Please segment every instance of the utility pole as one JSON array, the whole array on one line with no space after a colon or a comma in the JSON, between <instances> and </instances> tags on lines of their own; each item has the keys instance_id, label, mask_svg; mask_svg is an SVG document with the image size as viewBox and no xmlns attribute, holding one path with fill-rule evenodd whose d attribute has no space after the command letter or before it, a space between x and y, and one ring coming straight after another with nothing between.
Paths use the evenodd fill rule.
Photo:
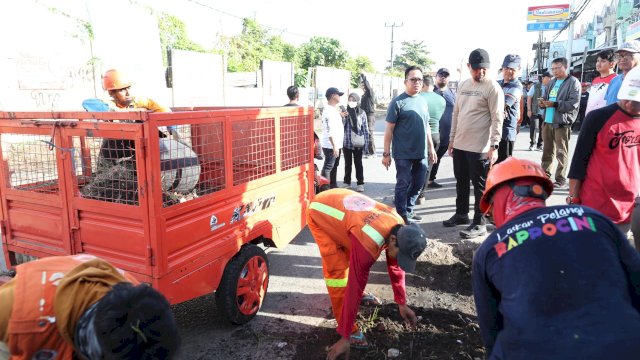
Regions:
<instances>
[{"instance_id":1,"label":"utility pole","mask_svg":"<svg viewBox=\"0 0 640 360\"><path fill-rule=\"evenodd\" d=\"M403 23L399 24L399 25L394 22L393 24L389 25L385 22L385 27L390 27L391 29L391 50L390 61L389 70L390 74L393 68L393 64L394 36L394 28L397 27L402 27ZM390 93L391 99L393 96L393 91L392 86L390 86ZM393 80L391 80L391 84L393 83Z\"/></svg>"},{"instance_id":2,"label":"utility pole","mask_svg":"<svg viewBox=\"0 0 640 360\"><path fill-rule=\"evenodd\" d=\"M574 12L575 8L575 0L572 0L570 7L570 14L567 43L566 56L568 63L568 73L571 74L572 70L572 51L574 31L574 25L576 20L577 20L576 16L578 15ZM584 60L583 63L584 65Z\"/></svg>"},{"instance_id":3,"label":"utility pole","mask_svg":"<svg viewBox=\"0 0 640 360\"><path fill-rule=\"evenodd\" d=\"M385 22L385 27L390 27L391 29L391 50L390 67L390 71L393 67L393 63L394 37L394 28L397 27L402 27L403 25L403 23L399 24L400 25L394 23L390 25L387 25Z\"/></svg>"}]
</instances>

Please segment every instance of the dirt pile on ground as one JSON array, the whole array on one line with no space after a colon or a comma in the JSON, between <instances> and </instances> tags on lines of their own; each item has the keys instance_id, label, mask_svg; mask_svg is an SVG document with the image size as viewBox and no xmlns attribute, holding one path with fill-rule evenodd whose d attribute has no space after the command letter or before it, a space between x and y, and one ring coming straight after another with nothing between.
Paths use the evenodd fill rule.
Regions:
<instances>
[{"instance_id":1,"label":"dirt pile on ground","mask_svg":"<svg viewBox=\"0 0 640 360\"><path fill-rule=\"evenodd\" d=\"M351 359L483 359L484 353L472 299L471 276L471 265L473 252L479 244L470 242L448 245L432 240L420 258L416 271L416 276L406 282L413 310L420 319L415 329L411 329L404 325L396 304L391 302L384 302L379 306L361 306L358 317L359 326L364 332L370 347L366 349L351 349ZM335 329L336 324L334 318L326 321L314 332L305 336L307 340L296 343L296 355L292 358L301 360L326 359L326 348L339 339Z\"/></svg>"}]
</instances>

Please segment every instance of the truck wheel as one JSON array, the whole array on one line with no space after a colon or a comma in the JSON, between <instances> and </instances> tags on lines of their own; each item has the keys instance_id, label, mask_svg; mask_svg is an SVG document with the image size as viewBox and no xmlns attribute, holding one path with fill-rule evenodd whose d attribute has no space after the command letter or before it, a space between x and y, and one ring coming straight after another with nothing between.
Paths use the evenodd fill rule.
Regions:
<instances>
[{"instance_id":1,"label":"truck wheel","mask_svg":"<svg viewBox=\"0 0 640 360\"><path fill-rule=\"evenodd\" d=\"M269 277L269 266L265 252L257 246L252 244L249 244L242 247L238 253L232 258L226 266L224 272L221 282L216 292L216 302L218 306L232 323L240 325L247 323L256 315L259 310L267 292Z\"/></svg>"}]
</instances>

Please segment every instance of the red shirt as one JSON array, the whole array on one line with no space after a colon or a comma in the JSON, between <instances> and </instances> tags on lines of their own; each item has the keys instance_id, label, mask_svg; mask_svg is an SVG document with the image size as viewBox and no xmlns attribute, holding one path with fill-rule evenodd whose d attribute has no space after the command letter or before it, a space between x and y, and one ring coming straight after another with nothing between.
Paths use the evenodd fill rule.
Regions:
<instances>
[{"instance_id":1,"label":"red shirt","mask_svg":"<svg viewBox=\"0 0 640 360\"><path fill-rule=\"evenodd\" d=\"M632 116L623 111L616 103L603 108L595 110L587 115L582 126L573 157L569 174L570 179L582 180L582 186L579 194L582 204L598 210L610 218L615 224L629 224L635 197L640 193L640 116Z\"/></svg>"}]
</instances>

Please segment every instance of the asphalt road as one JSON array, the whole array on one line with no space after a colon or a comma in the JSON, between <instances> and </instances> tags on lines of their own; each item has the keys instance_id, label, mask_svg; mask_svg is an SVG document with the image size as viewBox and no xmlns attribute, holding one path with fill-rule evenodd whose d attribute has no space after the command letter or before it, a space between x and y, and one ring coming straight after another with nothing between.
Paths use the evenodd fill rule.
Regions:
<instances>
[{"instance_id":1,"label":"asphalt road","mask_svg":"<svg viewBox=\"0 0 640 360\"><path fill-rule=\"evenodd\" d=\"M268 292L261 310L255 318L244 326L233 326L216 313L214 296L207 296L174 306L175 313L180 326L183 343L182 359L238 358L255 359L292 358L294 349L289 342L291 338L301 336L323 322L330 314L330 305L322 277L322 270L318 249L306 228L285 249L267 249L270 266L270 280ZM456 243L462 241L457 233L463 228L444 228L441 223L452 215L455 209L455 184L451 158L447 156L442 160L437 181L445 186L441 189L429 190L426 204L417 207L417 213L423 216L422 225L430 239L447 243ZM364 159L365 193L376 200L391 203L395 181L395 173L393 166L387 171L381 163L382 137L384 130L384 112L377 115L376 131L377 157ZM367 290L373 291L382 298L393 301L384 264L380 260L373 270ZM542 154L538 151L529 151L529 130L524 128L517 138L514 156L539 162ZM563 203L568 190L561 190L554 193L547 204L554 205ZM340 184L343 177L343 164L337 173ZM576 134L571 137L571 149L575 148Z\"/></svg>"}]
</instances>

